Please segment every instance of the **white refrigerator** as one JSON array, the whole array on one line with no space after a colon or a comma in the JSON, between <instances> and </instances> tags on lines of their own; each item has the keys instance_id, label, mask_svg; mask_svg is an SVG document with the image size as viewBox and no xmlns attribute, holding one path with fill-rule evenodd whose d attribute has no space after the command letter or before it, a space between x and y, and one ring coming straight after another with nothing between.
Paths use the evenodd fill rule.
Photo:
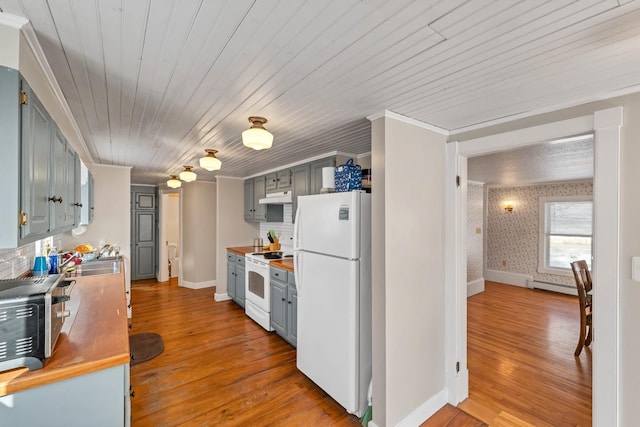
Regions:
<instances>
[{"instance_id":1,"label":"white refrigerator","mask_svg":"<svg viewBox=\"0 0 640 427\"><path fill-rule=\"evenodd\" d=\"M363 192L348 192L299 196L294 231L294 269L298 294L297 327L297 367L350 413L361 417L368 406L367 395L371 371L371 195Z\"/></svg>"}]
</instances>

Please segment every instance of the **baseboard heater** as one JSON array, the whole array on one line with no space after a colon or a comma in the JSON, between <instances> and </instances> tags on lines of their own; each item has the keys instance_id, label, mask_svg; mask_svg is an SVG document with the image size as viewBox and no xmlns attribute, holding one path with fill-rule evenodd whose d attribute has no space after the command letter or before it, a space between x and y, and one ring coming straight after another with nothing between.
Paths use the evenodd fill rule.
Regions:
<instances>
[{"instance_id":1,"label":"baseboard heater","mask_svg":"<svg viewBox=\"0 0 640 427\"><path fill-rule=\"evenodd\" d=\"M568 285L536 280L527 280L527 287L534 289L540 289L562 293L577 296L577 292L575 286Z\"/></svg>"}]
</instances>

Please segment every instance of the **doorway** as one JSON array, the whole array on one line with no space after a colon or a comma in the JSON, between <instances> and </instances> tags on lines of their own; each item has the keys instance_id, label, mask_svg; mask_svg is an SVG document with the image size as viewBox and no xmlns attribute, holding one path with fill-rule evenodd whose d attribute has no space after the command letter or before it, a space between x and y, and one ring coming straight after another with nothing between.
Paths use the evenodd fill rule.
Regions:
<instances>
[{"instance_id":1,"label":"doorway","mask_svg":"<svg viewBox=\"0 0 640 427\"><path fill-rule=\"evenodd\" d=\"M622 107L616 107L608 110L597 111L591 115L503 133L461 142L453 142L447 145L447 175L452 182L460 181L460 192L454 185L447 188L447 217L455 219L447 222L447 234L456 237L447 244L447 356L448 366L457 368L447 370L447 387L449 391L449 403L456 405L468 396L467 340L466 273L466 225L467 207L466 203L467 163L468 157L500 151L511 148L527 146L542 141L593 132L595 136L594 149L595 168L594 173L594 261L593 266L594 296L605 310L594 316L594 329L599 331L591 345L594 356L593 371L593 425L618 425L618 376L610 374L618 372L618 350L619 238L618 234L619 212L619 181L620 129L622 122Z\"/></svg>"},{"instance_id":2,"label":"doorway","mask_svg":"<svg viewBox=\"0 0 640 427\"><path fill-rule=\"evenodd\" d=\"M469 379L470 383L469 396L459 407L473 414L482 415L485 422L492 425L499 414L517 417L535 425L591 425L592 410L591 351L584 351L577 360L573 355L579 329L577 299L566 294L575 295L575 286L569 263L574 255L591 261L591 239L564 238L549 253L539 254L541 234L545 229L545 210L540 207L541 199L591 199L593 175L593 134L589 134L541 143L468 158L467 205L467 278L470 294L485 290L481 294L467 299L468 320L467 328ZM591 214L585 218L585 232L591 233ZM562 229L561 218L556 222L558 234ZM570 225L574 227L578 224L574 217ZM552 261L553 271L548 268L548 261ZM536 410L532 409L531 402L536 402Z\"/></svg>"},{"instance_id":3,"label":"doorway","mask_svg":"<svg viewBox=\"0 0 640 427\"><path fill-rule=\"evenodd\" d=\"M165 189L160 191L159 212L159 253L157 281L164 282L176 277L179 285L182 282L182 196L181 189Z\"/></svg>"}]
</instances>

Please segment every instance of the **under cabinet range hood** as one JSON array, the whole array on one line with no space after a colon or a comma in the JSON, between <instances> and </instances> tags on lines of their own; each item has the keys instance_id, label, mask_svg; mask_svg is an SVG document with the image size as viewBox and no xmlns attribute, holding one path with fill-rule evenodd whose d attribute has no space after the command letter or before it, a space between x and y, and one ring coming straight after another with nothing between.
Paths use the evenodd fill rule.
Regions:
<instances>
[{"instance_id":1,"label":"under cabinet range hood","mask_svg":"<svg viewBox=\"0 0 640 427\"><path fill-rule=\"evenodd\" d=\"M292 191L287 191L283 192L271 193L267 194L265 198L259 199L259 204L292 204Z\"/></svg>"}]
</instances>

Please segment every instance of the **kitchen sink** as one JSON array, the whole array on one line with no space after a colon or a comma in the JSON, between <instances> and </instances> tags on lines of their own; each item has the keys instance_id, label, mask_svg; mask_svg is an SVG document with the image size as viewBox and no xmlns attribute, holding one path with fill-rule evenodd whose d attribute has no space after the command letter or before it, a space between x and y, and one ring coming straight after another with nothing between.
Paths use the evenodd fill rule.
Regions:
<instances>
[{"instance_id":1,"label":"kitchen sink","mask_svg":"<svg viewBox=\"0 0 640 427\"><path fill-rule=\"evenodd\" d=\"M87 261L85 261L80 264L75 266L73 271L68 272L69 276L74 277L91 276L111 274L117 274L121 272L122 259L118 257L111 257L107 258L104 258Z\"/></svg>"}]
</instances>

